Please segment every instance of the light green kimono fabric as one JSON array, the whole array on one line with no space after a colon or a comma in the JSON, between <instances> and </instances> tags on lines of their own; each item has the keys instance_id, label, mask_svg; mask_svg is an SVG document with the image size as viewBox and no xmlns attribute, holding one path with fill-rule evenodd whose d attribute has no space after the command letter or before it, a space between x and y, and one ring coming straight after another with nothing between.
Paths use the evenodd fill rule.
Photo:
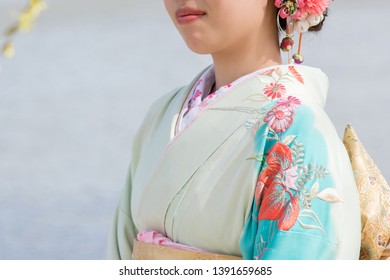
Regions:
<instances>
[{"instance_id":1,"label":"light green kimono fabric","mask_svg":"<svg viewBox=\"0 0 390 280\"><path fill-rule=\"evenodd\" d=\"M109 243L109 257L116 259L131 259L133 241L138 231L149 230L158 231L176 242L218 253L241 256L247 259L358 259L360 246L360 213L356 186L347 154L332 124L323 110L328 87L327 77L320 70L305 66L280 65L265 69L234 86L214 102L208 105L186 129L177 134L176 129L179 114L189 93L198 77L187 87L174 91L160 98L150 109L135 138L128 180L115 216L113 229Z\"/></svg>"}]
</instances>

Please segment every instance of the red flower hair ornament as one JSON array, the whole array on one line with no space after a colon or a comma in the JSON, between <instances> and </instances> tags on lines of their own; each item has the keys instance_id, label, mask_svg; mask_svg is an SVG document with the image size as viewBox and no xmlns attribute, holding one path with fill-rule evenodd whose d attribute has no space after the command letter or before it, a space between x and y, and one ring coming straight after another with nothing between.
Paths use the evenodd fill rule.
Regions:
<instances>
[{"instance_id":1,"label":"red flower hair ornament","mask_svg":"<svg viewBox=\"0 0 390 280\"><path fill-rule=\"evenodd\" d=\"M288 63L294 62L297 64L302 64L304 59L301 53L302 33L307 32L311 27L316 26L324 20L324 16L329 6L329 0L275 0L275 6L279 9L278 16L278 25L280 33L284 33L284 32L280 25L280 19L286 19L286 29L285 36L281 43L280 48L285 52L289 52L289 56ZM293 35L294 31L300 33L298 52L291 56L291 52L294 44Z\"/></svg>"}]
</instances>

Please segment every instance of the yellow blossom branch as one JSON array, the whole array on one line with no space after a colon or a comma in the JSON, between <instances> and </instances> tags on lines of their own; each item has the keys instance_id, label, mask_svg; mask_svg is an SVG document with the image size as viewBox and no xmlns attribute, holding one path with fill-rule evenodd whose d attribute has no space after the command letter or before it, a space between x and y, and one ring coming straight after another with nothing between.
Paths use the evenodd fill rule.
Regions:
<instances>
[{"instance_id":1,"label":"yellow blossom branch","mask_svg":"<svg viewBox=\"0 0 390 280\"><path fill-rule=\"evenodd\" d=\"M13 58L15 55L15 51L13 41L13 37L19 32L23 32L30 31L33 26L35 21L40 14L47 6L46 2L42 0L29 0L29 2L25 8L21 11L19 15L16 23L10 26L5 30L4 34L5 38L5 42L2 47L1 50L2 55L6 58Z\"/></svg>"}]
</instances>

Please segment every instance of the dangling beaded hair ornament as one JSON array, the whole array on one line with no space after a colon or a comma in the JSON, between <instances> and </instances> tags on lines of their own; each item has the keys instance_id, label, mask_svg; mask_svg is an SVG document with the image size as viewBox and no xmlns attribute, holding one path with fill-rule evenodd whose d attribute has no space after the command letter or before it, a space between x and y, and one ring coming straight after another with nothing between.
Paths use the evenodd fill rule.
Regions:
<instances>
[{"instance_id":1,"label":"dangling beaded hair ornament","mask_svg":"<svg viewBox=\"0 0 390 280\"><path fill-rule=\"evenodd\" d=\"M275 5L278 9L277 20L278 28L281 34L285 34L280 46L281 50L288 53L288 63L296 62L297 65L303 63L304 58L301 53L301 49L303 33L308 31L312 27L319 25L323 21L329 5L329 0L275 0ZM294 43L294 32L299 32L298 52L292 55ZM286 20L286 30L285 32L281 26L280 22L281 18Z\"/></svg>"}]
</instances>

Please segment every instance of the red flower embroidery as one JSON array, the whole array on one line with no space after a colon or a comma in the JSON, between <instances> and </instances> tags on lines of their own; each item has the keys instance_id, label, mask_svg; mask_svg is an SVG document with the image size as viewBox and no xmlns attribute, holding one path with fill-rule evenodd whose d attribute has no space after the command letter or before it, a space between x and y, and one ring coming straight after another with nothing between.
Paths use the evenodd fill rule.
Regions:
<instances>
[{"instance_id":1,"label":"red flower embroidery","mask_svg":"<svg viewBox=\"0 0 390 280\"><path fill-rule=\"evenodd\" d=\"M294 189L291 179L292 173L296 172L296 168L291 166L292 164L292 153L289 147L284 144L277 142L270 150L266 160L267 166L265 170L260 174L255 193L256 202L260 206L258 220L278 220L278 229L287 231L291 229L297 220L299 213L299 200L291 193L290 189Z\"/></svg>"},{"instance_id":2,"label":"red flower embroidery","mask_svg":"<svg viewBox=\"0 0 390 280\"><path fill-rule=\"evenodd\" d=\"M275 184L282 184L282 179L277 175L283 174L284 170L289 170L292 160L292 154L290 148L287 146L278 142L271 148L268 155L266 159L267 167L260 175L256 186L255 197L257 203L259 206L263 191L264 187L270 188Z\"/></svg>"},{"instance_id":3,"label":"red flower embroidery","mask_svg":"<svg viewBox=\"0 0 390 280\"><path fill-rule=\"evenodd\" d=\"M291 107L289 107L277 105L268 112L264 119L265 123L266 121L270 127L277 132L283 132L288 128L290 127L293 122L294 111L293 111Z\"/></svg>"},{"instance_id":4,"label":"red flower embroidery","mask_svg":"<svg viewBox=\"0 0 390 280\"><path fill-rule=\"evenodd\" d=\"M282 168L281 166L273 165L268 165L268 166L260 175L257 182L255 192L255 198L257 205L260 205L263 195L265 190L264 189L265 187L269 187L276 183L277 182L276 178Z\"/></svg>"},{"instance_id":5,"label":"red flower embroidery","mask_svg":"<svg viewBox=\"0 0 390 280\"><path fill-rule=\"evenodd\" d=\"M294 77L295 78L301 83L304 84L304 80L302 76L299 73L294 66L290 66L288 67L290 72Z\"/></svg>"},{"instance_id":6,"label":"red flower embroidery","mask_svg":"<svg viewBox=\"0 0 390 280\"><path fill-rule=\"evenodd\" d=\"M278 98L279 98L286 93L286 88L284 85L276 83L271 83L265 87L264 90L265 95L273 99Z\"/></svg>"},{"instance_id":7,"label":"red flower embroidery","mask_svg":"<svg viewBox=\"0 0 390 280\"><path fill-rule=\"evenodd\" d=\"M276 70L274 69L269 69L271 70L267 70L265 71L260 73L260 75L270 75Z\"/></svg>"},{"instance_id":8,"label":"red flower embroidery","mask_svg":"<svg viewBox=\"0 0 390 280\"><path fill-rule=\"evenodd\" d=\"M267 162L269 166L282 167L288 167L291 165L292 159L292 153L290 147L279 142L278 142L274 144L274 145L269 151L267 159Z\"/></svg>"},{"instance_id":9,"label":"red flower embroidery","mask_svg":"<svg viewBox=\"0 0 390 280\"><path fill-rule=\"evenodd\" d=\"M299 215L299 209L300 209L299 205L299 201L297 197L293 196L292 196L290 201L285 206L283 215L280 220L279 218L278 224L278 228L281 230L287 231L291 229L294 225Z\"/></svg>"}]
</instances>

